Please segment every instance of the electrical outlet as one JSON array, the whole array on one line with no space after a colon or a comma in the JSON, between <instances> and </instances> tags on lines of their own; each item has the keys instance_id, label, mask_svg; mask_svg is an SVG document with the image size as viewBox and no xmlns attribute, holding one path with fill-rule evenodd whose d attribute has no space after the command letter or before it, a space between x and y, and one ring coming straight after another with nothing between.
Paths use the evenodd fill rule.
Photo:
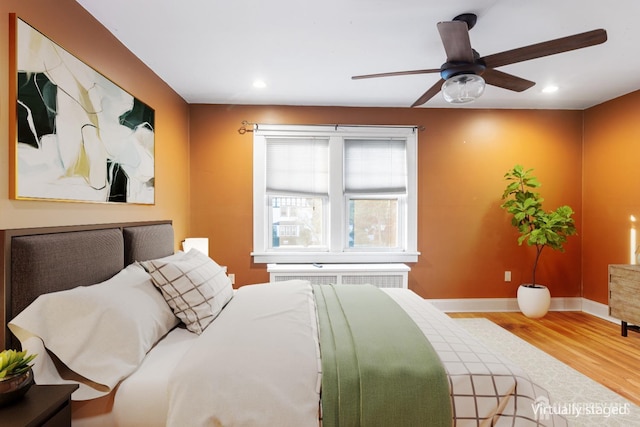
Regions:
<instances>
[{"instance_id":1,"label":"electrical outlet","mask_svg":"<svg viewBox=\"0 0 640 427\"><path fill-rule=\"evenodd\" d=\"M235 274L231 273L232 274L228 274L228 276L233 286L234 283L235 285Z\"/></svg>"},{"instance_id":2,"label":"electrical outlet","mask_svg":"<svg viewBox=\"0 0 640 427\"><path fill-rule=\"evenodd\" d=\"M504 281L507 282L511 282L511 271L505 271L504 274Z\"/></svg>"}]
</instances>

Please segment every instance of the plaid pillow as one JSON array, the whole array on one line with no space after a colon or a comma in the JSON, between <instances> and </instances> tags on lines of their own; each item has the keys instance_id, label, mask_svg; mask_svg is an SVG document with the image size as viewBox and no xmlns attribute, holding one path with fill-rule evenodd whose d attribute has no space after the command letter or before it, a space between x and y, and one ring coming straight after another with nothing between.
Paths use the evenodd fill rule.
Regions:
<instances>
[{"instance_id":1,"label":"plaid pillow","mask_svg":"<svg viewBox=\"0 0 640 427\"><path fill-rule=\"evenodd\" d=\"M207 256L195 249L192 249L179 259L173 261L160 259L143 262L139 263L150 273L154 284L161 290L163 296L177 317L186 325L187 329L197 334L201 334L204 330L219 314L233 296L233 290L232 285L223 268Z\"/></svg>"}]
</instances>

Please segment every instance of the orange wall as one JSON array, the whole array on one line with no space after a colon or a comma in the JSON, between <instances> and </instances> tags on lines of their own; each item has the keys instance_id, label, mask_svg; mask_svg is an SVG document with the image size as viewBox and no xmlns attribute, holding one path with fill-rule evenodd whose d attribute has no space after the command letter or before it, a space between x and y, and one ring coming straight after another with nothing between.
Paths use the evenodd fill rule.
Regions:
<instances>
[{"instance_id":1,"label":"orange wall","mask_svg":"<svg viewBox=\"0 0 640 427\"><path fill-rule=\"evenodd\" d=\"M607 274L608 264L622 264L630 262L630 230L632 226L629 216L634 215L640 222L640 157L639 153L640 139L640 92L634 92L585 111L584 147L583 218L583 297L607 304L608 279Z\"/></svg>"},{"instance_id":2,"label":"orange wall","mask_svg":"<svg viewBox=\"0 0 640 427\"><path fill-rule=\"evenodd\" d=\"M425 126L419 137L419 249L422 253L418 263L411 265L409 286L422 296L432 298L515 297L517 284L528 281L533 255L531 248L517 246L517 235L507 216L499 207L504 186L503 174L517 162L534 169L543 184L541 190L547 209L554 209L563 203L574 207L579 233L582 227L581 199L582 111L367 108L190 105L191 181L191 229L193 236L209 236L212 257L236 274L237 285L268 281L265 264L253 264L250 255L252 248L252 133L238 133L242 121L277 124L400 124ZM549 285L554 296L580 296L581 249L579 236L568 242L566 253L544 252L538 275L539 281ZM503 281L505 269L513 272L513 282L508 284Z\"/></svg>"},{"instance_id":3,"label":"orange wall","mask_svg":"<svg viewBox=\"0 0 640 427\"><path fill-rule=\"evenodd\" d=\"M640 158L634 155L640 131L637 122L640 91L581 112L575 111L356 108L187 105L182 99L73 0L5 0L0 3L0 151L0 170L8 171L9 124L7 108L13 108L8 98L9 48L8 13L13 12L156 110L156 202L155 206L18 201L8 199L8 173L0 174L0 228L7 228L162 219L172 219L176 228L176 246L183 237L201 235L211 237L212 256L236 274L239 285L268 280L265 265L254 265L249 254L252 248L252 134L239 135L240 122L293 123L415 124L426 127L420 135L419 164L419 237L420 261L411 266L410 287L422 295L433 298L488 297L513 297L518 282L527 280L533 253L515 244L516 235L499 207L503 173L516 162L535 169L544 186L541 190L548 209L567 203L575 209L579 236L571 239L564 254L545 252L538 278L549 285L554 296L582 296L606 304L607 285L606 268L609 263L628 263L630 214L640 218L640 207L634 189L638 187ZM503 283L503 271L513 271L513 284Z\"/></svg>"},{"instance_id":4,"label":"orange wall","mask_svg":"<svg viewBox=\"0 0 640 427\"><path fill-rule=\"evenodd\" d=\"M188 220L189 186L188 107L185 101L181 98L129 51L74 0L1 0L0 9L0 172L0 229L61 225L172 219L176 228L176 246L188 233ZM156 179L156 202L154 206L107 204L51 202L9 200L8 195L9 188L8 175L9 127L8 108L16 108L8 98L9 56L9 13L14 13L70 52L155 109L156 137L155 141Z\"/></svg>"}]
</instances>

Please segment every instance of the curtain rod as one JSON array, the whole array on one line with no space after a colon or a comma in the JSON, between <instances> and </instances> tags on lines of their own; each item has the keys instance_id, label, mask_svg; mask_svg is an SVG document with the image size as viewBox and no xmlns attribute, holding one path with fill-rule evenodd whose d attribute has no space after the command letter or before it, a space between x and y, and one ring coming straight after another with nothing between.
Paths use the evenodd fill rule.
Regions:
<instances>
[{"instance_id":1,"label":"curtain rod","mask_svg":"<svg viewBox=\"0 0 640 427\"><path fill-rule=\"evenodd\" d=\"M353 128L361 127L390 128L388 129L400 128L411 129L421 131L425 130L425 126L411 125L374 125L352 124L297 124L289 126L306 126L311 127L315 126L320 127L333 127L337 131L339 127L355 127ZM258 130L260 125L273 126L275 124L262 124L250 122L246 120L242 120L241 126L238 130L238 134L244 134L248 132L254 132L254 130ZM278 124L274 126L287 126L288 125Z\"/></svg>"},{"instance_id":2,"label":"curtain rod","mask_svg":"<svg viewBox=\"0 0 640 427\"><path fill-rule=\"evenodd\" d=\"M254 127L258 125L257 124L249 122L245 120L244 119L241 123L241 127L238 129L238 133L242 135L248 132L252 132L254 131ZM250 126L250 128L247 127Z\"/></svg>"}]
</instances>

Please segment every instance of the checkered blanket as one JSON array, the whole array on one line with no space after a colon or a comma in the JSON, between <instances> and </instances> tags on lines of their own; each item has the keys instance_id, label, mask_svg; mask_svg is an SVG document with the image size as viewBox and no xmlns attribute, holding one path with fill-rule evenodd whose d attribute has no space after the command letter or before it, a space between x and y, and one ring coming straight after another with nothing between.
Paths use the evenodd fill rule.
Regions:
<instances>
[{"instance_id":1,"label":"checkered blanket","mask_svg":"<svg viewBox=\"0 0 640 427\"><path fill-rule=\"evenodd\" d=\"M547 391L532 382L525 371L485 346L458 325L448 316L414 293L399 289L386 288L385 291L408 312L429 340L442 360L449 377L455 427L486 426L568 426L567 420L559 416L539 413L540 401L549 402L550 398Z\"/></svg>"}]
</instances>

